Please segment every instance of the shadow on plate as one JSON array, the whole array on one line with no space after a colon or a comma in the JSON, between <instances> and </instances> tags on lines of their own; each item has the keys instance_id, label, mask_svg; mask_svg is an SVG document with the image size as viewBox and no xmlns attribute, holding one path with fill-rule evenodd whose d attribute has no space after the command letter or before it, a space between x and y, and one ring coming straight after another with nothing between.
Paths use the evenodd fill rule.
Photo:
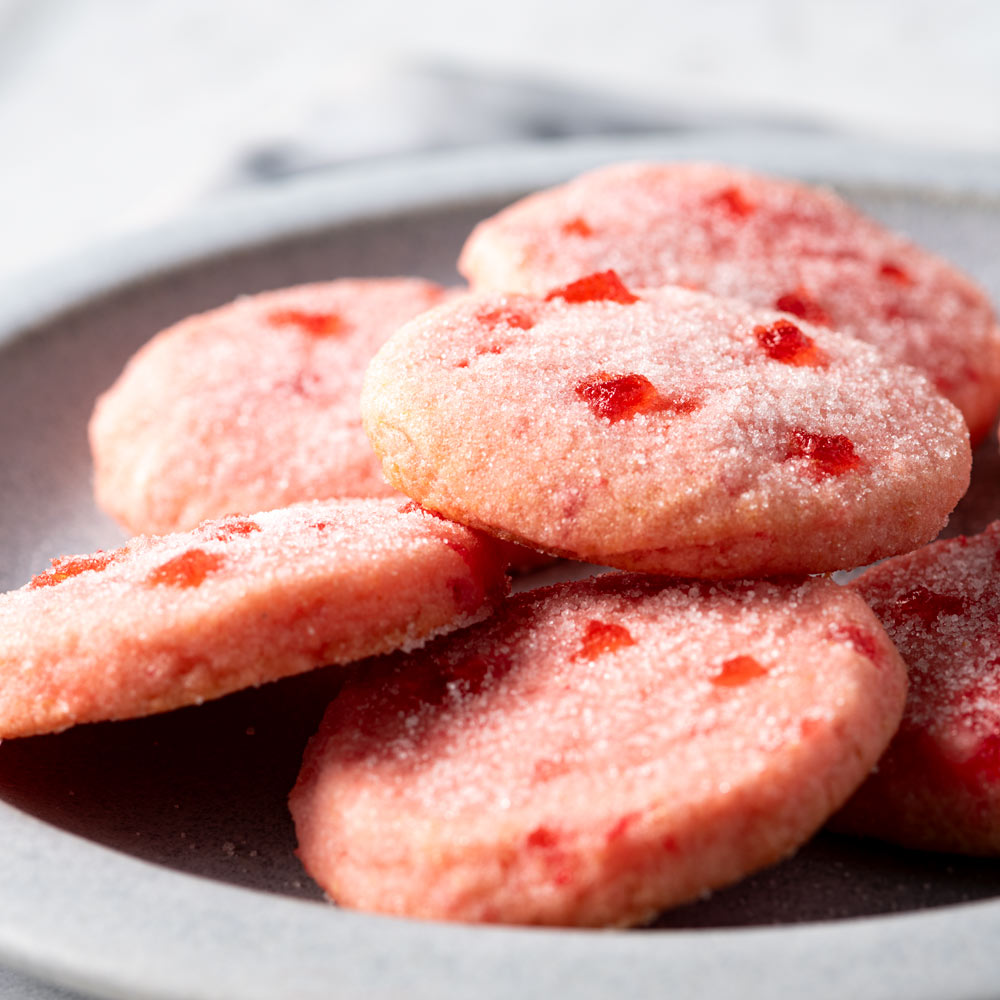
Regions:
<instances>
[{"instance_id":1,"label":"shadow on plate","mask_svg":"<svg viewBox=\"0 0 1000 1000\"><path fill-rule=\"evenodd\" d=\"M322 899L321 890L305 875L294 853L295 838L285 799L297 776L303 749L340 684L345 669L334 667L274 683L200 706L139 720L79 726L57 735L5 741L0 748L0 795L10 804L64 830L128 854L178 870L246 887L306 899ZM657 928L725 927L793 923L887 913L1000 896L1000 862L903 851L871 842L822 833L794 858L701 901L668 912L650 926Z\"/></svg>"}]
</instances>

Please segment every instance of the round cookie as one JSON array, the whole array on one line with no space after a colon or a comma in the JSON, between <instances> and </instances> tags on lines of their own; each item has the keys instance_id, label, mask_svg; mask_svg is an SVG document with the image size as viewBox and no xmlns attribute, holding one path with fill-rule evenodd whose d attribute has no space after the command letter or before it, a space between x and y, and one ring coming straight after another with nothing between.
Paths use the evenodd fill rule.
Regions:
<instances>
[{"instance_id":1,"label":"round cookie","mask_svg":"<svg viewBox=\"0 0 1000 1000\"><path fill-rule=\"evenodd\" d=\"M643 287L679 284L741 299L847 332L880 347L889 359L919 367L964 414L976 442L986 434L1000 405L1000 331L985 293L952 266L870 220L830 192L725 166L693 163L633 163L590 172L562 186L527 197L476 227L462 253L459 267L475 288L542 292L586 274L614 268L628 286Z\"/></svg>"},{"instance_id":2,"label":"round cookie","mask_svg":"<svg viewBox=\"0 0 1000 1000\"><path fill-rule=\"evenodd\" d=\"M865 776L897 725L905 697L905 667L875 618L856 594L825 579L710 584L610 573L585 581L535 590L513 598L490 620L408 656L393 656L350 675L309 746L290 802L304 866L336 903L363 909L434 919L542 924L628 925L742 877L795 851Z\"/></svg>"},{"instance_id":3,"label":"round cookie","mask_svg":"<svg viewBox=\"0 0 1000 1000\"><path fill-rule=\"evenodd\" d=\"M881 838L915 848L992 855L1000 853L1000 564L1000 520L979 535L936 542L916 552L887 561L865 572L852 584L878 615L909 667L910 688L901 728L870 778L835 819L837 829Z\"/></svg>"},{"instance_id":4,"label":"round cookie","mask_svg":"<svg viewBox=\"0 0 1000 1000\"><path fill-rule=\"evenodd\" d=\"M691 576L728 577L840 570L918 546L934 537L968 484L971 453L962 416L911 368L883 366L876 350L850 337L738 302L678 288L631 291L608 271L539 297L482 292L453 300L406 325L375 355L361 396L364 423L391 483L426 506L455 520L552 553L626 569Z\"/></svg>"},{"instance_id":5,"label":"round cookie","mask_svg":"<svg viewBox=\"0 0 1000 1000\"><path fill-rule=\"evenodd\" d=\"M135 537L119 550L53 559L52 568L18 590L0 596L0 738L59 731L76 723L140 716L191 704L329 663L344 663L376 653L417 646L428 637L483 617L505 593L504 565L492 541L392 498L317 502L254 515L206 522L190 533Z\"/></svg>"},{"instance_id":6,"label":"round cookie","mask_svg":"<svg viewBox=\"0 0 1000 1000\"><path fill-rule=\"evenodd\" d=\"M98 400L90 425L97 503L131 531L157 533L190 529L206 518L275 508L299 501L337 497L391 495L360 424L358 400L364 370L373 353L400 324L445 298L445 289L417 278L332 281L254 295L183 321L157 335L133 357L116 383Z\"/></svg>"}]
</instances>

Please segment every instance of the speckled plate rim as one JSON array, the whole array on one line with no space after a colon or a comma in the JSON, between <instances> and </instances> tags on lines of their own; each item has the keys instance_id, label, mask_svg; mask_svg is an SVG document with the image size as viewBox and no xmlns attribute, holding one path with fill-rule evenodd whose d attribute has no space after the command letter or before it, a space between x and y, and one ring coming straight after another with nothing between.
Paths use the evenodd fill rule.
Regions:
<instances>
[{"instance_id":1,"label":"speckled plate rim","mask_svg":"<svg viewBox=\"0 0 1000 1000\"><path fill-rule=\"evenodd\" d=\"M143 862L79 838L0 802L0 958L23 971L98 996L177 1000L305 998L455 998L644 997L759 998L783 995L823 998L982 998L994 996L1000 977L1000 900L885 917L757 929L617 933L458 926L373 916L233 887ZM815 181L919 190L937 197L983 197L992 202L1000 195L1000 163L995 158L921 153L820 134L734 131L491 148L378 162L223 200L171 225L126 238L0 286L0 347L96 297L195 261L286 238L410 212L514 195L614 159L716 158Z\"/></svg>"}]
</instances>

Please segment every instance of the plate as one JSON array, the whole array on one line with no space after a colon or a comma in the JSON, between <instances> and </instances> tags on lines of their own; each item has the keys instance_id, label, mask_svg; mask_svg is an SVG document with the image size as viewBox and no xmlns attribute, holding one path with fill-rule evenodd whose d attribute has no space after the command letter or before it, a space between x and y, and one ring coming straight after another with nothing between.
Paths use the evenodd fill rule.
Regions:
<instances>
[{"instance_id":1,"label":"plate","mask_svg":"<svg viewBox=\"0 0 1000 1000\"><path fill-rule=\"evenodd\" d=\"M331 907L298 865L285 801L304 746L337 683L336 671L324 670L192 709L132 722L85 726L54 736L7 741L0 748L0 959L23 971L94 995L194 1000L221 998L549 998L774 996L951 998L989 995L1000 974L1000 863L918 854L823 834L794 858L737 886L664 915L652 928L607 932L456 926L355 913ZM96 396L114 380L128 356L160 327L243 293L336 276L414 274L454 283L456 254L472 225L514 197L601 163L625 159L694 157L729 161L834 185L859 206L957 262L1000 298L1000 172L995 161L917 154L821 136L754 131L505 148L380 163L220 203L162 229L111 245L0 290L0 585L16 588L54 555L116 545L122 535L92 504L85 425ZM976 488L958 520L969 531L997 516L995 438L977 457Z\"/></svg>"}]
</instances>

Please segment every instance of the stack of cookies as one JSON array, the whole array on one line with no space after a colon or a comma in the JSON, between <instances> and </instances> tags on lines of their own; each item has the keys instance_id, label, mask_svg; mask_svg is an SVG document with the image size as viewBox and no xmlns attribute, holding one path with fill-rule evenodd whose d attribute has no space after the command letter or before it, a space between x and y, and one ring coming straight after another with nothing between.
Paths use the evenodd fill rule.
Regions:
<instances>
[{"instance_id":1,"label":"stack of cookies","mask_svg":"<svg viewBox=\"0 0 1000 1000\"><path fill-rule=\"evenodd\" d=\"M0 597L0 737L163 711L330 663L355 663L308 750L290 801L304 865L335 903L383 912L452 920L603 926L633 925L791 854L833 815L839 828L932 849L1000 853L1000 521L979 537L932 543L970 482L971 442L986 438L1000 404L1000 332L984 294L948 264L866 219L831 193L734 169L698 164L632 164L605 169L525 199L476 227L459 259L471 291L449 291L419 279L345 280L254 296L180 323L148 343L97 405L90 428L99 503L138 536L116 551L60 558L20 590ZM524 571L559 558L593 565L580 579L507 596L509 567ZM883 561L846 587L826 575Z\"/></svg>"}]
</instances>

